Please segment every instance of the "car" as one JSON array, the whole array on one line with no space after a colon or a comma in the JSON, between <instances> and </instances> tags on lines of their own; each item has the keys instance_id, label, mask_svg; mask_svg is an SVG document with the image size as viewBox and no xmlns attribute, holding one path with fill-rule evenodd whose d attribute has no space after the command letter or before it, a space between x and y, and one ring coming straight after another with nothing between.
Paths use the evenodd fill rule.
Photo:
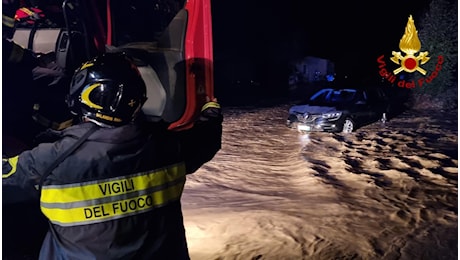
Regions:
<instances>
[{"instance_id":1,"label":"car","mask_svg":"<svg viewBox=\"0 0 460 260\"><path fill-rule=\"evenodd\" d=\"M348 87L344 88L326 87L318 91L314 94L305 102L290 107L286 125L291 128L294 128L303 133L308 132L337 132L350 133L363 126L381 120L386 120L392 104L388 96L383 89L376 87L363 88L361 87Z\"/></svg>"}]
</instances>

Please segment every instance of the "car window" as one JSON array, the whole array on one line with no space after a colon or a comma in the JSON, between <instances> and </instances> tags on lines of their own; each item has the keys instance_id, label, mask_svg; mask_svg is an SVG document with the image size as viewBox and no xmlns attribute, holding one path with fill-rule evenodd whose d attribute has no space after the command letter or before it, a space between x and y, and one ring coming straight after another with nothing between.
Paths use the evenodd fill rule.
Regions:
<instances>
[{"instance_id":1,"label":"car window","mask_svg":"<svg viewBox=\"0 0 460 260\"><path fill-rule=\"evenodd\" d=\"M310 99L310 101L318 102L322 102L326 101L327 98L333 90L334 89L322 89L313 95Z\"/></svg>"},{"instance_id":2,"label":"car window","mask_svg":"<svg viewBox=\"0 0 460 260\"><path fill-rule=\"evenodd\" d=\"M326 98L328 99L327 101L331 103L347 103L353 100L356 94L356 90L352 89L342 89L340 90L336 90L331 92L329 96Z\"/></svg>"},{"instance_id":3,"label":"car window","mask_svg":"<svg viewBox=\"0 0 460 260\"><path fill-rule=\"evenodd\" d=\"M357 91L355 97L355 101L358 102L365 102L367 101L367 97L365 92L363 91Z\"/></svg>"}]
</instances>

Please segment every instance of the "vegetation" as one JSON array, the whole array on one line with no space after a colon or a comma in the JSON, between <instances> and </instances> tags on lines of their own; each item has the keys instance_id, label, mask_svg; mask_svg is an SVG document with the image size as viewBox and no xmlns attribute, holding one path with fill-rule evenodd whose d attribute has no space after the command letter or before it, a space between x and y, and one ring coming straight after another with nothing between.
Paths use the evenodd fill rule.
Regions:
<instances>
[{"instance_id":1,"label":"vegetation","mask_svg":"<svg viewBox=\"0 0 460 260\"><path fill-rule=\"evenodd\" d=\"M448 109L456 109L458 105L458 12L456 0L432 0L426 14L417 27L419 38L422 44L422 50L429 50L430 61L422 66L428 73L424 76L415 76L416 80L425 77L425 79L432 77L432 81L419 88L414 88L414 101L430 100L440 107ZM438 71L437 75L432 73Z\"/></svg>"}]
</instances>

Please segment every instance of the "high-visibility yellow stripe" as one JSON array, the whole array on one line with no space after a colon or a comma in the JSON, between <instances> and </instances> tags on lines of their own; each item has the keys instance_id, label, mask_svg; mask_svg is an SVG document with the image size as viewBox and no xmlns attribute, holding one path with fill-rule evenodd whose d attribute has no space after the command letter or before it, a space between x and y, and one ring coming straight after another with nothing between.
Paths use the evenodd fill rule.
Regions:
<instances>
[{"instance_id":1,"label":"high-visibility yellow stripe","mask_svg":"<svg viewBox=\"0 0 460 260\"><path fill-rule=\"evenodd\" d=\"M6 173L2 173L2 178L7 178L14 174L16 172L19 156L17 156L10 158L6 159L2 159L2 161L7 161L10 166L11 166L11 170L10 171Z\"/></svg>"},{"instance_id":2,"label":"high-visibility yellow stripe","mask_svg":"<svg viewBox=\"0 0 460 260\"><path fill-rule=\"evenodd\" d=\"M122 178L115 178L94 182L88 182L75 185L60 185L46 186L42 187L41 206L42 211L52 223L64 226L80 225L105 221L116 219L144 212L180 199L185 182L185 164L179 164L152 172L142 173L135 175Z\"/></svg>"},{"instance_id":3,"label":"high-visibility yellow stripe","mask_svg":"<svg viewBox=\"0 0 460 260\"><path fill-rule=\"evenodd\" d=\"M185 176L182 182L169 188L148 194L111 202L98 204L93 204L82 207L71 208L67 209L63 208L51 208L41 207L43 213L52 223L64 226L72 226L97 223L117 219L128 216L141 213L166 205L170 202L179 200L181 196L185 182Z\"/></svg>"},{"instance_id":4,"label":"high-visibility yellow stripe","mask_svg":"<svg viewBox=\"0 0 460 260\"><path fill-rule=\"evenodd\" d=\"M182 178L185 174L185 164L177 164L166 168L158 169L153 172L147 172L126 176L95 181L64 185L58 185L42 186L41 203L50 203L54 204L63 203L72 203L93 200L126 194L134 192L139 192L151 188L158 187Z\"/></svg>"}]
</instances>

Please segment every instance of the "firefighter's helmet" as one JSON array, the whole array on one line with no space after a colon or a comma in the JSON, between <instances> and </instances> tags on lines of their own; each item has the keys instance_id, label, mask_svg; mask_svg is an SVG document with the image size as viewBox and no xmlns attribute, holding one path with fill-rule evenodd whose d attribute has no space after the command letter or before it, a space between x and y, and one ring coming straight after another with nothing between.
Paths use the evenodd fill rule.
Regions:
<instances>
[{"instance_id":1,"label":"firefighter's helmet","mask_svg":"<svg viewBox=\"0 0 460 260\"><path fill-rule=\"evenodd\" d=\"M104 127L114 127L130 123L135 119L146 100L146 85L137 67L129 57L124 53L106 53L96 57L85 63L75 71L71 81L69 93L67 97L67 103L72 113Z\"/></svg>"}]
</instances>

